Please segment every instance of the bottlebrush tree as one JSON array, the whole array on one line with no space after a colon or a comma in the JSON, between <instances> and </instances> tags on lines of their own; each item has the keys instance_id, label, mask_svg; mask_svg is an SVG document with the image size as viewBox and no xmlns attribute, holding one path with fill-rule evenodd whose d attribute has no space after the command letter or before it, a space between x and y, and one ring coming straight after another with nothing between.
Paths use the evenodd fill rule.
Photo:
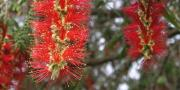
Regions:
<instances>
[{"instance_id":1,"label":"bottlebrush tree","mask_svg":"<svg viewBox=\"0 0 180 90\"><path fill-rule=\"evenodd\" d=\"M88 36L88 32L87 23L89 16L90 7L89 0L38 0L33 2L32 6L34 11L37 18L31 22L31 26L32 26L34 34L33 34L35 39L34 46L32 49L31 58L32 56L33 61L29 62L32 69L31 74L34 79L38 82L39 82L45 79L48 80L55 80L59 81L66 82L70 80L77 80L81 79L81 74L83 71L83 67L86 65L83 63L83 59L85 56L85 49L84 49Z\"/></svg>"},{"instance_id":2,"label":"bottlebrush tree","mask_svg":"<svg viewBox=\"0 0 180 90\"><path fill-rule=\"evenodd\" d=\"M129 55L132 59L136 59L142 55L144 59L143 64L143 66L148 66L146 65L152 66L149 64L152 64L156 59L158 57L164 56L166 53L166 34L165 29L166 25L165 24L162 20L161 16L164 10L164 4L161 2L156 1L158 0L138 0L140 1L128 7L125 7L123 10L124 13L132 18L132 23L124 27L124 35L128 45L130 46L129 51Z\"/></svg>"},{"instance_id":3,"label":"bottlebrush tree","mask_svg":"<svg viewBox=\"0 0 180 90\"><path fill-rule=\"evenodd\" d=\"M94 6L90 6L88 0L8 0L0 0L0 90L80 90L123 90L127 89L132 90L180 90L180 69L180 18L180 0L92 0L91 3ZM87 21L89 24L90 31L87 27ZM89 16L90 9L93 10ZM130 24L124 27L128 22ZM88 43L85 45L89 37ZM35 83L35 79L38 83ZM85 53L85 48L87 49Z\"/></svg>"}]
</instances>

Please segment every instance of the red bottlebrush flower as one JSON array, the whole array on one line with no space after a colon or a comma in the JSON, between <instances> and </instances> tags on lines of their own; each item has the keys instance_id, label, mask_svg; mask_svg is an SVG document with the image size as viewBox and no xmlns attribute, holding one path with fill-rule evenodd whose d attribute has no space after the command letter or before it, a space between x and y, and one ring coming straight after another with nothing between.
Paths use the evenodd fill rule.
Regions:
<instances>
[{"instance_id":1,"label":"red bottlebrush flower","mask_svg":"<svg viewBox=\"0 0 180 90\"><path fill-rule=\"evenodd\" d=\"M48 79L53 79L51 80L60 79L63 81L76 80L81 78L82 68L81 67L85 65L82 60L85 56L84 49L88 36L87 26L87 22L89 17L90 3L89 5L90 0L43 0L39 1L35 1L32 5L36 16L39 17L39 20L35 20L30 23L32 23L32 27L34 30L35 44L32 50L31 57L32 55L33 60L30 64L32 68L32 72L31 73L33 78L38 82L39 82L47 78Z\"/></svg>"},{"instance_id":2,"label":"red bottlebrush flower","mask_svg":"<svg viewBox=\"0 0 180 90\"><path fill-rule=\"evenodd\" d=\"M147 67L147 66L148 61L150 63L151 61L154 62L154 59L157 57L165 55L166 51L166 38L165 25L160 19L164 9L164 4L159 2L155 0L138 0L140 1L130 6L123 9L123 12L132 18L132 21L133 23L129 25L124 28L124 35L128 45L130 46L128 53L131 58L135 59L141 56L141 54L144 58L144 62L143 60L144 65L142 66Z\"/></svg>"},{"instance_id":3,"label":"red bottlebrush flower","mask_svg":"<svg viewBox=\"0 0 180 90\"><path fill-rule=\"evenodd\" d=\"M10 88L10 86L12 86L16 89L18 89L21 82L24 78L25 74L25 61L27 59L23 57L28 55L22 55L18 50L14 50L12 46L13 46L13 43L9 42L3 42L2 45L0 53L0 90L5 90ZM6 34L5 39L10 39L12 40L11 36ZM16 83L13 83L14 82Z\"/></svg>"}]
</instances>

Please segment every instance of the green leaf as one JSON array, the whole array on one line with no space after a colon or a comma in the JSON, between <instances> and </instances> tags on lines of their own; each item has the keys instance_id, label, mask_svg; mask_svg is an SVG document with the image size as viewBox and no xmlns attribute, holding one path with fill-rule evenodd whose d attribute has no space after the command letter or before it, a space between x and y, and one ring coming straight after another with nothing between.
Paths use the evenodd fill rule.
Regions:
<instances>
[{"instance_id":1,"label":"green leaf","mask_svg":"<svg viewBox=\"0 0 180 90\"><path fill-rule=\"evenodd\" d=\"M157 80L157 84L162 85L164 85L165 84L167 80L165 76L160 76Z\"/></svg>"},{"instance_id":2,"label":"green leaf","mask_svg":"<svg viewBox=\"0 0 180 90\"><path fill-rule=\"evenodd\" d=\"M180 21L177 20L175 14L176 13L173 13L170 9L166 8L164 17L167 19L165 20L167 20L177 28L177 30L179 30L180 32Z\"/></svg>"}]
</instances>

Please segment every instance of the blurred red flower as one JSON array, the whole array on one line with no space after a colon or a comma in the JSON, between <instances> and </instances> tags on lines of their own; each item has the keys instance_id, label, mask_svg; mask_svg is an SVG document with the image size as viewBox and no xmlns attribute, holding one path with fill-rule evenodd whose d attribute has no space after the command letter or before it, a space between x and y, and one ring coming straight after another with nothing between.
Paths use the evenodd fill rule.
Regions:
<instances>
[{"instance_id":1,"label":"blurred red flower","mask_svg":"<svg viewBox=\"0 0 180 90\"><path fill-rule=\"evenodd\" d=\"M142 66L147 66L147 62L153 62L155 58L160 57L165 55L166 51L166 34L165 30L164 30L166 26L161 19L161 16L163 12L164 8L164 4L155 0L138 0L140 1L128 7L125 7L123 10L124 13L132 18L132 23L124 27L124 35L128 45L130 46L129 51L128 50L129 55L132 59L136 59L142 55L144 58L144 62L143 60L144 65Z\"/></svg>"},{"instance_id":2,"label":"blurred red flower","mask_svg":"<svg viewBox=\"0 0 180 90\"><path fill-rule=\"evenodd\" d=\"M25 75L25 70L26 72L25 67L26 69L25 64L25 60L28 59L24 57L27 56L27 55L20 53L18 49L16 50L13 49L13 43L11 42L3 42L1 46L0 57L0 90L5 90L10 88L11 87L15 88L13 89L18 89L20 86L23 80ZM6 34L6 38L5 36L4 39L11 40L12 40L11 36Z\"/></svg>"}]
</instances>

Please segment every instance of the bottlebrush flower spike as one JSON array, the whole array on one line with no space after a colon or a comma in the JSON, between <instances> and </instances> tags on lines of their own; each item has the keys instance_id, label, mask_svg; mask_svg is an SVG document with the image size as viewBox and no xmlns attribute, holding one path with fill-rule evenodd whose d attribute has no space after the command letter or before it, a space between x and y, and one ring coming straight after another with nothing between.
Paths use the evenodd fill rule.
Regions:
<instances>
[{"instance_id":1,"label":"bottlebrush flower spike","mask_svg":"<svg viewBox=\"0 0 180 90\"><path fill-rule=\"evenodd\" d=\"M35 44L33 48L32 47L32 52L31 57L32 55L33 61L29 63L32 69L31 74L34 79L38 82L43 81L41 80L48 79L55 80L60 79L63 81L76 80L81 78L81 75L83 68L80 68L85 65L82 61L85 55L84 50L85 52L84 47L86 43L88 36L87 22L89 18L90 4L90 0L40 0L36 1L32 4L33 8L34 13L35 11L35 16L39 17L39 20L35 20L30 23L32 23L32 27L34 30Z\"/></svg>"},{"instance_id":2,"label":"bottlebrush flower spike","mask_svg":"<svg viewBox=\"0 0 180 90\"><path fill-rule=\"evenodd\" d=\"M124 13L132 18L132 23L128 25L124 28L124 34L125 38L127 41L127 43L130 47L128 52L132 59L135 59L141 56L141 54L144 58L144 61L143 66L144 66L148 65L145 63L149 63L149 65L151 61L153 62L155 58L161 56L165 55L166 51L166 34L164 28L165 30L165 25L160 19L164 9L164 4L161 2L156 1L158 0L138 0L140 1L128 7L125 7L123 10Z\"/></svg>"},{"instance_id":3,"label":"bottlebrush flower spike","mask_svg":"<svg viewBox=\"0 0 180 90\"><path fill-rule=\"evenodd\" d=\"M13 87L18 90L21 84L19 84L23 81L25 74L25 60L27 59L24 57L28 55L21 54L18 49L16 50L13 49L13 43L11 42L7 42L7 41L11 41L13 40L10 35L5 34L7 35L3 36L5 37L3 38L7 40L6 43L5 40L1 42L2 45L0 53L0 90L7 90L11 87ZM14 82L16 83L13 83Z\"/></svg>"}]
</instances>

